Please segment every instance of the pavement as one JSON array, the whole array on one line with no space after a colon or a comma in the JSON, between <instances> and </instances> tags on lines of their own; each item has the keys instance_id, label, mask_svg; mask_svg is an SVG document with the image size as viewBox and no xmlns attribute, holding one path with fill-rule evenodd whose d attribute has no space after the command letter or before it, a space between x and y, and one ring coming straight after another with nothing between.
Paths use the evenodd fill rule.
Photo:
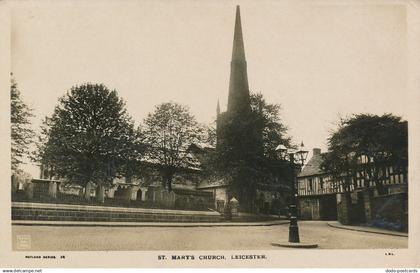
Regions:
<instances>
[{"instance_id":1,"label":"pavement","mask_svg":"<svg viewBox=\"0 0 420 273\"><path fill-rule=\"evenodd\" d=\"M393 236L408 237L408 233L394 231L377 228L365 226L360 226L344 225L338 222L339 221L336 221L332 222L327 222L327 225L334 228L349 230L354 231L370 233L380 234Z\"/></svg>"},{"instance_id":2,"label":"pavement","mask_svg":"<svg viewBox=\"0 0 420 273\"><path fill-rule=\"evenodd\" d=\"M33 226L80 226L115 227L218 227L241 226L264 226L285 225L289 224L289 220L283 220L279 220L256 222L179 222L113 222L67 221L45 221L23 220L12 220L12 225ZM387 230L365 226L358 226L344 225L336 221L325 222L329 227L354 231L387 235L393 236L408 237L408 233Z\"/></svg>"},{"instance_id":3,"label":"pavement","mask_svg":"<svg viewBox=\"0 0 420 273\"><path fill-rule=\"evenodd\" d=\"M64 226L12 225L13 250L50 251L116 251L189 250L278 250L283 248L277 245L287 242L289 226L285 224L256 226L255 225L239 226L244 223L229 223L231 226L191 226L187 228L183 226L144 226L140 227L124 226L120 227L110 226ZM318 249L396 249L408 247L408 238L406 237L364 232L332 227L326 221L299 221L299 228L301 243L314 243L318 245Z\"/></svg>"},{"instance_id":4,"label":"pavement","mask_svg":"<svg viewBox=\"0 0 420 273\"><path fill-rule=\"evenodd\" d=\"M250 226L264 226L285 225L289 224L289 220L282 219L284 220L279 220L256 222L109 222L101 221L103 222L93 221L45 221L23 220L12 220L12 225L33 226L83 226L90 227L88 226L107 227L209 227ZM400 232L365 226L360 226L344 225L336 221L325 222L329 227L354 231L387 235L393 236L408 237L408 233Z\"/></svg>"}]
</instances>

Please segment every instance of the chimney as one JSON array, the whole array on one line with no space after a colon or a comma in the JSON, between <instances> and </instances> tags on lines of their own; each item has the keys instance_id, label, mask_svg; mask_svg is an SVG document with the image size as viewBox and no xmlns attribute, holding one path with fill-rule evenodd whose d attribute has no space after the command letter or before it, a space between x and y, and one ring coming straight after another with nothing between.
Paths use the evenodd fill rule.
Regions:
<instances>
[{"instance_id":1,"label":"chimney","mask_svg":"<svg viewBox=\"0 0 420 273\"><path fill-rule=\"evenodd\" d=\"M319 148L314 148L313 151L313 156L320 155L321 153L321 149Z\"/></svg>"}]
</instances>

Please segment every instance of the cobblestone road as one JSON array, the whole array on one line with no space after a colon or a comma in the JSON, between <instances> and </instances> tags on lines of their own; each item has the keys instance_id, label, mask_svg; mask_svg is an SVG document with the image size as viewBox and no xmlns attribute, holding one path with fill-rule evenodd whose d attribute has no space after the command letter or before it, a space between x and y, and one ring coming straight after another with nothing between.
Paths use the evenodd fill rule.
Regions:
<instances>
[{"instance_id":1,"label":"cobblestone road","mask_svg":"<svg viewBox=\"0 0 420 273\"><path fill-rule=\"evenodd\" d=\"M76 250L202 250L236 250L259 249L280 249L269 243L287 240L288 236L288 225L276 225L278 226L220 227L62 227L40 226L12 226L13 249L17 250L17 237L24 238L23 247L28 247L28 237L30 237L30 244L31 250L55 251ZM326 222L309 221L307 222L299 222L301 241L310 241L318 243L320 249L334 249L407 248L409 238L386 235L368 233L346 230L329 227Z\"/></svg>"}]
</instances>

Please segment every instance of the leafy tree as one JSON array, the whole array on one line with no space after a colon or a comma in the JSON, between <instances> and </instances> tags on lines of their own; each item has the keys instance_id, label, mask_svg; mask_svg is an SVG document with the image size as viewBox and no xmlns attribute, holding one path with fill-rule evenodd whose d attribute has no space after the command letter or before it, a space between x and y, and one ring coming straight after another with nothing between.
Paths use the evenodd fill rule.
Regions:
<instances>
[{"instance_id":1,"label":"leafy tree","mask_svg":"<svg viewBox=\"0 0 420 273\"><path fill-rule=\"evenodd\" d=\"M74 86L64 96L59 99L59 104L55 109L53 115L45 120L43 130L42 145L38 148L38 153L41 163L51 167L54 174L86 187L86 198L89 198L90 184L98 184L98 199L103 202L104 187L112 183L113 178L121 174L128 176L133 175L137 160L141 157L143 150L139 131L134 128L134 124L126 111L124 101L119 98L115 90L111 91L102 84L92 84L88 83L80 86Z\"/></svg>"},{"instance_id":2,"label":"leafy tree","mask_svg":"<svg viewBox=\"0 0 420 273\"><path fill-rule=\"evenodd\" d=\"M167 187L168 191L172 191L172 181L175 174L181 169L191 167L191 162L186 151L189 145L201 141L203 137L202 127L196 121L194 117L189 111L188 107L172 102L159 104L155 109L153 113L149 113L144 122L144 127L145 139L148 146L148 155L151 161L157 165L163 178L163 186Z\"/></svg>"},{"instance_id":3,"label":"leafy tree","mask_svg":"<svg viewBox=\"0 0 420 273\"><path fill-rule=\"evenodd\" d=\"M346 119L341 120L338 130L332 133L328 141L328 152L323 163L323 168L333 176L338 181L342 182L345 191L350 191L350 186L356 183L357 174L371 185L376 187L381 194L384 190L383 183L386 173L385 168L391 166L405 173L408 162L408 130L407 122L396 116L389 114L385 114L381 116L366 114L358 114Z\"/></svg>"},{"instance_id":4,"label":"leafy tree","mask_svg":"<svg viewBox=\"0 0 420 273\"><path fill-rule=\"evenodd\" d=\"M276 181L279 183L286 183L277 179L282 176L279 172L288 172L287 168L282 168L277 158L275 150L278 144L290 145L290 138L286 136L287 129L281 121L279 113L280 111L280 106L276 104L268 104L261 94L252 94L250 101L251 104L250 111L239 113L226 112L219 115L218 120L218 138L217 149L213 161L214 167L220 176L229 181L231 191L230 195L239 198L239 201L245 210L253 210L256 193L257 185L265 184L269 185Z\"/></svg>"},{"instance_id":5,"label":"leafy tree","mask_svg":"<svg viewBox=\"0 0 420 273\"><path fill-rule=\"evenodd\" d=\"M216 151L213 162L219 176L229 183L228 191L229 198L233 197L237 198L241 207L245 210L250 210L252 206L253 200L256 192L257 180L260 172L259 165L259 161L263 155L261 132L257 126L254 112L249 111L239 114L227 111L219 115L218 120L218 134Z\"/></svg>"},{"instance_id":6,"label":"leafy tree","mask_svg":"<svg viewBox=\"0 0 420 273\"><path fill-rule=\"evenodd\" d=\"M214 124L212 124L208 126L203 125L203 129L204 135L203 142L208 144L214 147L216 146L217 136L216 127L215 129Z\"/></svg>"},{"instance_id":7,"label":"leafy tree","mask_svg":"<svg viewBox=\"0 0 420 273\"><path fill-rule=\"evenodd\" d=\"M45 117L42 122L42 123L40 127L40 131L41 132L36 135L36 141L34 142L36 149L31 153L30 158L33 162L38 164L43 165L44 168L52 168L52 166L47 166L48 162L52 161L52 159L49 159L48 156L49 154L46 153L48 140L49 138L49 131L51 127L52 123L51 122L51 118L47 117ZM49 176L54 176L54 172L50 169Z\"/></svg>"},{"instance_id":8,"label":"leafy tree","mask_svg":"<svg viewBox=\"0 0 420 273\"><path fill-rule=\"evenodd\" d=\"M34 133L30 126L31 125L30 118L33 117L32 110L22 101L20 91L18 90L16 82L12 79L10 92L11 100L11 163L13 172L17 172L20 166L23 162L24 157L29 154L29 146L34 136Z\"/></svg>"},{"instance_id":9,"label":"leafy tree","mask_svg":"<svg viewBox=\"0 0 420 273\"><path fill-rule=\"evenodd\" d=\"M258 129L262 134L262 143L264 155L266 157L273 159L277 158L277 153L275 149L279 144L283 144L287 147L291 146L291 138L287 134L287 127L283 123L280 117L280 112L281 108L280 104L273 104L267 103L265 99L261 93L251 94L250 103L251 101L251 109L254 114L256 122Z\"/></svg>"},{"instance_id":10,"label":"leafy tree","mask_svg":"<svg viewBox=\"0 0 420 273\"><path fill-rule=\"evenodd\" d=\"M252 93L250 99L251 109L254 114L258 130L261 133L262 137L263 156L259 159L258 174L258 183L267 185L277 180L277 183L284 192L288 192L292 191L290 182L294 179L294 166L279 160L277 148L280 144L290 148L297 148L292 143L291 137L287 135L288 128L283 122L280 115L281 108L281 104L272 104L267 102L261 93Z\"/></svg>"}]
</instances>

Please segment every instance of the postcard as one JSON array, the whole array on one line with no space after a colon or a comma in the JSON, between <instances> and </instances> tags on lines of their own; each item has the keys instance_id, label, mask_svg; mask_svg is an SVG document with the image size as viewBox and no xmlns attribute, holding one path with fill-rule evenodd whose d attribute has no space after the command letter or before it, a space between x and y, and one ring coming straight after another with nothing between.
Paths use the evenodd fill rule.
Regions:
<instances>
[{"instance_id":1,"label":"postcard","mask_svg":"<svg viewBox=\"0 0 420 273\"><path fill-rule=\"evenodd\" d=\"M5 268L152 267L357 267L414 268L420 265L420 224L418 194L420 135L419 109L420 97L420 3L416 1L142 1L40 1L0 1L2 75L1 112L1 173L4 181L0 199L1 235L0 265Z\"/></svg>"}]
</instances>

